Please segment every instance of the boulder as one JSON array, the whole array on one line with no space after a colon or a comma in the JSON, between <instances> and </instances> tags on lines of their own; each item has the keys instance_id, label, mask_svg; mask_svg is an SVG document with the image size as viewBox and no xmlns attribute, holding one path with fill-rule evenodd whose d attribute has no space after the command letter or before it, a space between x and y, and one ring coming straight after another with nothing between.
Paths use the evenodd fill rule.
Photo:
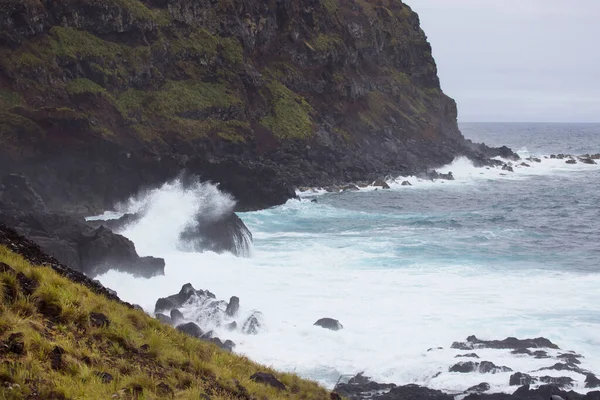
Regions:
<instances>
[{"instance_id":1,"label":"boulder","mask_svg":"<svg viewBox=\"0 0 600 400\"><path fill-rule=\"evenodd\" d=\"M259 311L254 311L245 321L242 326L242 333L254 335L259 333L263 325L263 314Z\"/></svg>"},{"instance_id":2,"label":"boulder","mask_svg":"<svg viewBox=\"0 0 600 400\"><path fill-rule=\"evenodd\" d=\"M372 186L375 187L385 189L390 189L390 187L387 182L383 179L377 179L377 180L373 182Z\"/></svg>"},{"instance_id":3,"label":"boulder","mask_svg":"<svg viewBox=\"0 0 600 400\"><path fill-rule=\"evenodd\" d=\"M585 384L585 388L596 388L600 387L600 379L596 377L596 375L590 373L586 375Z\"/></svg>"},{"instance_id":4,"label":"boulder","mask_svg":"<svg viewBox=\"0 0 600 400\"><path fill-rule=\"evenodd\" d=\"M188 335L199 339L202 337L204 333L200 327L196 324L192 322L188 322L190 323L187 323L176 326L176 329Z\"/></svg>"},{"instance_id":5,"label":"boulder","mask_svg":"<svg viewBox=\"0 0 600 400\"><path fill-rule=\"evenodd\" d=\"M182 250L197 252L210 251L218 253L229 252L237 256L249 257L252 246L252 234L240 218L234 212L228 214L216 217L209 214L205 215L199 213L195 218L195 223L182 232L179 237Z\"/></svg>"},{"instance_id":6,"label":"boulder","mask_svg":"<svg viewBox=\"0 0 600 400\"><path fill-rule=\"evenodd\" d=\"M487 382L483 382L479 384L471 387L467 389L464 393L464 394L477 393L482 393L487 391L490 390L491 386Z\"/></svg>"},{"instance_id":7,"label":"boulder","mask_svg":"<svg viewBox=\"0 0 600 400\"><path fill-rule=\"evenodd\" d=\"M597 164L595 160L591 158L587 157L589 158L579 158L579 161L585 164L595 165Z\"/></svg>"},{"instance_id":8,"label":"boulder","mask_svg":"<svg viewBox=\"0 0 600 400\"><path fill-rule=\"evenodd\" d=\"M230 317L234 317L237 313L239 309L239 298L236 296L232 296L228 304L226 309L225 314Z\"/></svg>"},{"instance_id":9,"label":"boulder","mask_svg":"<svg viewBox=\"0 0 600 400\"><path fill-rule=\"evenodd\" d=\"M530 165L524 162L523 162L519 164L520 166L527 167L531 167Z\"/></svg>"},{"instance_id":10,"label":"boulder","mask_svg":"<svg viewBox=\"0 0 600 400\"><path fill-rule=\"evenodd\" d=\"M513 167L508 165L509 164L504 164L502 167L502 169L503 171L514 172L514 171Z\"/></svg>"},{"instance_id":11,"label":"boulder","mask_svg":"<svg viewBox=\"0 0 600 400\"><path fill-rule=\"evenodd\" d=\"M531 376L523 373L518 372L513 374L512 374L509 379L509 385L514 386L518 386L529 385L535 383L537 380Z\"/></svg>"},{"instance_id":12,"label":"boulder","mask_svg":"<svg viewBox=\"0 0 600 400\"><path fill-rule=\"evenodd\" d=\"M174 321L168 316L161 313L156 313L155 315L156 319L157 319L161 322L168 325L173 325Z\"/></svg>"},{"instance_id":13,"label":"boulder","mask_svg":"<svg viewBox=\"0 0 600 400\"><path fill-rule=\"evenodd\" d=\"M92 312L89 317L91 325L97 327L106 327L110 326L110 321L107 316L101 313L96 312Z\"/></svg>"},{"instance_id":14,"label":"boulder","mask_svg":"<svg viewBox=\"0 0 600 400\"><path fill-rule=\"evenodd\" d=\"M269 373L258 372L251 375L250 379L255 382L260 383L271 386L279 390L287 390L286 386L281 382L273 375Z\"/></svg>"},{"instance_id":15,"label":"boulder","mask_svg":"<svg viewBox=\"0 0 600 400\"><path fill-rule=\"evenodd\" d=\"M406 180L402 182L401 186L412 186L412 184L408 181Z\"/></svg>"},{"instance_id":16,"label":"boulder","mask_svg":"<svg viewBox=\"0 0 600 400\"><path fill-rule=\"evenodd\" d=\"M179 293L163 298L158 299L155 305L155 312L160 312L169 311L175 308L179 308L189 301L193 296L202 297L206 297L214 299L217 297L208 290L197 290L193 287L191 283L186 283L188 284L183 285Z\"/></svg>"},{"instance_id":17,"label":"boulder","mask_svg":"<svg viewBox=\"0 0 600 400\"><path fill-rule=\"evenodd\" d=\"M577 160L573 159L570 159L566 161L566 164L577 164Z\"/></svg>"},{"instance_id":18,"label":"boulder","mask_svg":"<svg viewBox=\"0 0 600 400\"><path fill-rule=\"evenodd\" d=\"M185 318L184 316L179 309L175 308L170 311L170 317L173 321L173 322L177 324L177 322L185 320Z\"/></svg>"},{"instance_id":19,"label":"boulder","mask_svg":"<svg viewBox=\"0 0 600 400\"><path fill-rule=\"evenodd\" d=\"M343 326L338 320L330 318L321 318L312 325L316 326L320 326L320 327L334 331L337 331L343 329Z\"/></svg>"}]
</instances>

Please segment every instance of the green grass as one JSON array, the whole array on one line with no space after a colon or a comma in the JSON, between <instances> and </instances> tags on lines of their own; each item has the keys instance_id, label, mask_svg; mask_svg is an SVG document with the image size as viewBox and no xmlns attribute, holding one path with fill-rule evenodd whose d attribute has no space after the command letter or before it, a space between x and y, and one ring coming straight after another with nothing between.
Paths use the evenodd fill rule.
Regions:
<instances>
[{"instance_id":1,"label":"green grass","mask_svg":"<svg viewBox=\"0 0 600 400\"><path fill-rule=\"evenodd\" d=\"M313 123L310 114L314 111L304 98L291 91L284 85L276 81L271 81L268 87L273 107L271 114L262 119L261 123L272 131L275 136L281 139L306 139L313 135Z\"/></svg>"},{"instance_id":2,"label":"green grass","mask_svg":"<svg viewBox=\"0 0 600 400\"><path fill-rule=\"evenodd\" d=\"M106 90L101 86L92 81L87 79L79 78L73 80L68 83L66 89L68 94L73 95L83 94L87 93L92 94L107 94Z\"/></svg>"},{"instance_id":3,"label":"green grass","mask_svg":"<svg viewBox=\"0 0 600 400\"><path fill-rule=\"evenodd\" d=\"M152 399L165 398L164 390L165 384L172 390L174 399L198 399L204 394L213 399L232 399L244 397L244 391L255 398L329 399L329 393L315 383L300 379L297 375L280 373L252 362L244 357L225 352L210 344L190 337L150 317L144 313L107 299L59 275L47 267L33 265L4 247L0 246L0 261L37 282L39 286L32 295L25 295L12 272L0 272L0 341L7 342L10 334L23 333L25 350L23 354L4 353L0 369L0 382L3 399L21 399L30 396L47 399L85 399L136 398L134 393L139 392L139 399ZM273 372L289 389L283 392L252 381L248 378L257 371ZM104 313L111 323L107 326L93 326L89 317L92 312ZM51 357L57 346L63 350L62 361L56 370L51 367ZM101 373L109 373L113 378L112 382L103 383Z\"/></svg>"}]
</instances>

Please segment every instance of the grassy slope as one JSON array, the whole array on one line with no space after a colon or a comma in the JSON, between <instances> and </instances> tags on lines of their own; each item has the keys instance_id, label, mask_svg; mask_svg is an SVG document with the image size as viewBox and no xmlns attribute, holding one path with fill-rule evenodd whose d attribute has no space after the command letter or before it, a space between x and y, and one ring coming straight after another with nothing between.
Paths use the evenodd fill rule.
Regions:
<instances>
[{"instance_id":1,"label":"grassy slope","mask_svg":"<svg viewBox=\"0 0 600 400\"><path fill-rule=\"evenodd\" d=\"M301 379L295 375L278 373L240 356L224 352L212 345L190 337L138 311L94 293L87 288L59 275L48 267L34 265L0 245L0 262L9 265L14 271L0 272L0 360L0 399L32 399L154 399L159 398L196 399L209 398L213 399L252 398L261 399L270 398L327 399L329 394L315 383ZM281 391L252 381L248 378L257 371L274 373L287 387L287 391ZM24 354L15 354L2 345L10 342L9 337L16 333L23 333ZM15 270L34 280L40 284L31 295L27 295L16 276ZM110 321L109 326L96 327L89 318L92 312L104 313ZM61 365L51 365L56 346L64 350ZM103 372L114 377L111 383L103 383Z\"/></svg>"}]
</instances>

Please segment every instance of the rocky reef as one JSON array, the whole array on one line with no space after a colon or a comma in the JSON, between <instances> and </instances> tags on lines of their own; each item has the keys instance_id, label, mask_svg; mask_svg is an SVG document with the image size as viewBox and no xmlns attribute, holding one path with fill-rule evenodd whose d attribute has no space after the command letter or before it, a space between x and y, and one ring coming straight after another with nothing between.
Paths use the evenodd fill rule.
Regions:
<instances>
[{"instance_id":1,"label":"rocky reef","mask_svg":"<svg viewBox=\"0 0 600 400\"><path fill-rule=\"evenodd\" d=\"M141 189L167 181L184 170L216 183L236 198L240 210L256 209L283 203L294 195L291 187L340 185L351 181L374 180L390 173L410 175L447 163L462 154L485 165L487 158L501 154L512 155L509 149L492 149L465 141L458 128L456 103L442 92L430 46L415 13L400 0L284 0L271 3L257 0L194 0L20 1L0 0L0 171L24 173L50 210L88 215L103 211Z\"/></svg>"}]
</instances>

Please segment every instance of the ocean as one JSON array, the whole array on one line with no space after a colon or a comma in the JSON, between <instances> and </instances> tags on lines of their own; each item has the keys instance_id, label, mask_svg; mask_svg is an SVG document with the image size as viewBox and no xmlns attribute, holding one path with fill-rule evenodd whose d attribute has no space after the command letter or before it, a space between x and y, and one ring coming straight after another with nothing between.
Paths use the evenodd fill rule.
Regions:
<instances>
[{"instance_id":1,"label":"ocean","mask_svg":"<svg viewBox=\"0 0 600 400\"><path fill-rule=\"evenodd\" d=\"M336 193L308 192L280 207L239 214L255 237L251 258L211 253L185 253L178 250L177 235L199 208L228 209L232 200L208 184L186 191L175 181L117 207L118 213L148 207L146 217L121 233L133 240L140 254L166 258L166 275L145 280L113 271L99 278L103 284L117 291L121 299L142 305L151 314L157 299L177 292L188 281L198 289L210 289L220 300L239 295L242 316L259 309L264 315L264 326L257 336L215 328L219 336L237 343L236 352L275 368L291 371L333 387L341 375L363 372L379 382L414 383L456 394L485 380L496 391L514 392L507 384L511 372L484 375L447 372L461 352L449 346L473 334L482 339L546 337L564 349L583 354L581 368L600 373L600 355L600 165L570 164L546 156L558 153L580 154L600 152L600 124L523 124L475 123L460 125L465 138L495 146L507 145L524 157L538 156L542 162L526 161L531 167L515 166L514 172L474 167L468 160L458 159L439 171L454 173L455 181L423 181L409 176L390 181L391 189ZM479 357L524 373L554 364L557 360L539 359L498 350L478 350ZM321 317L337 318L345 327L336 333L312 325ZM547 371L546 375L576 378L575 390L583 391L583 375L572 372ZM413 186L401 186L407 179Z\"/></svg>"}]
</instances>

